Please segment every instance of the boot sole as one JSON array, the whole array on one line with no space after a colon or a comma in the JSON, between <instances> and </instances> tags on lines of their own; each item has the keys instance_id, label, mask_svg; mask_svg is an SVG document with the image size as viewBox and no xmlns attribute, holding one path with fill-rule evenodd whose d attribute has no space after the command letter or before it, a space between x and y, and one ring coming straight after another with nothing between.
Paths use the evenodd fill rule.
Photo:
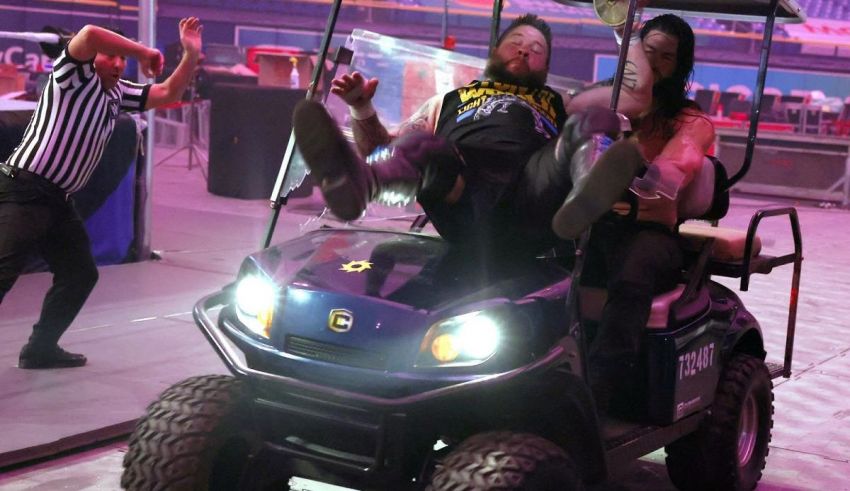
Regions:
<instances>
[{"instance_id":1,"label":"boot sole","mask_svg":"<svg viewBox=\"0 0 850 491\"><path fill-rule=\"evenodd\" d=\"M302 101L297 105L293 114L293 127L296 139L296 145L319 186L329 208L339 218L348 221L358 219L366 208L368 190L362 188L352 173L356 171L357 157L338 128L335 121L321 104L311 101Z\"/></svg>"},{"instance_id":2,"label":"boot sole","mask_svg":"<svg viewBox=\"0 0 850 491\"><path fill-rule=\"evenodd\" d=\"M578 191L570 195L551 220L554 233L563 239L574 239L587 229L612 207L629 185L643 161L642 157L635 144L627 141L621 141L613 143L609 148L592 167Z\"/></svg>"},{"instance_id":3,"label":"boot sole","mask_svg":"<svg viewBox=\"0 0 850 491\"><path fill-rule=\"evenodd\" d=\"M45 369L68 368L82 367L87 364L87 360L73 361L37 361L19 360L18 368L23 369Z\"/></svg>"}]
</instances>

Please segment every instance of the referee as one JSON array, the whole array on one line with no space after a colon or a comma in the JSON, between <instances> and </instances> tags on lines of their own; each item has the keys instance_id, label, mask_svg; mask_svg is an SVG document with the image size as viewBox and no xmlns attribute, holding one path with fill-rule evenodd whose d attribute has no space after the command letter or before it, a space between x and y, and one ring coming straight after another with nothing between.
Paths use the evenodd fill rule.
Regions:
<instances>
[{"instance_id":1,"label":"referee","mask_svg":"<svg viewBox=\"0 0 850 491\"><path fill-rule=\"evenodd\" d=\"M137 58L141 72L150 77L159 75L164 67L161 53L104 28L87 25L72 38L57 59L22 141L5 163L0 163L0 304L22 271L26 257L33 251L40 253L53 273L53 284L45 296L40 316L27 343L20 352L19 367L29 369L75 367L86 365L86 356L67 352L58 346L58 340L79 312L98 279L98 273L90 249L90 242L80 217L73 206L71 195L85 186L100 159L120 111L142 111L180 100L191 80L200 55L202 26L197 18L191 17L179 21L180 40L185 53L174 73L161 83L142 85L121 79L128 57Z\"/></svg>"}]
</instances>

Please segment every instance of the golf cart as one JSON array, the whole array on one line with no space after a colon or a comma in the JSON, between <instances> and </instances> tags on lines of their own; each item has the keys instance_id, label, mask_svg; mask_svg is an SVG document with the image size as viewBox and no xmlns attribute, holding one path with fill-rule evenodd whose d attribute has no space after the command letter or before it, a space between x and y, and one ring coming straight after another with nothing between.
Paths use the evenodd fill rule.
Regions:
<instances>
[{"instance_id":1,"label":"golf cart","mask_svg":"<svg viewBox=\"0 0 850 491\"><path fill-rule=\"evenodd\" d=\"M772 378L790 376L802 250L799 226L794 208L757 211L746 232L686 224L679 231L693 245L679 287L655 298L643 345L644 392L635 401L635 417L623 421L598 415L588 384L586 357L589 329L599 312L598 293L578 288L584 254L560 257L556 254L484 268L433 235L411 231L346 226L321 228L279 244L269 245L277 214L294 179L292 140L273 197L274 213L264 249L245 258L235 282L195 304L195 321L233 375L194 376L167 389L138 423L125 458L122 486L128 489L457 490L496 489L578 489L601 482L625 463L665 447L670 478L680 489L754 489L765 465L772 424ZM746 158L740 170L719 186L722 169L713 161L698 181L707 183L710 196L701 217L719 220L729 188L746 173L751 161L774 21L802 21L802 13L792 0L703 1L657 0L651 9L766 22ZM740 290L747 290L751 274L766 274L784 264L794 264L783 363L767 362L761 327L732 290L712 280L712 275L740 278ZM795 251L774 258L761 253L757 231L762 219L787 217ZM322 68L341 1L334 2L317 65ZM624 5L627 38L636 1ZM493 33L497 33L502 2L494 2ZM617 75L621 77L628 43L623 43ZM575 247L580 251L586 247L587 233Z\"/></svg>"}]
</instances>

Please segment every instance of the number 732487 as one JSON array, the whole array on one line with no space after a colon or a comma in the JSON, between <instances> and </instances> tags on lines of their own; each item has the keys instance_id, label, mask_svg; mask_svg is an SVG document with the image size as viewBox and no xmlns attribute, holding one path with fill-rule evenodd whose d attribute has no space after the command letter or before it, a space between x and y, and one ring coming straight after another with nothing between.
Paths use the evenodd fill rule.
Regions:
<instances>
[{"instance_id":1,"label":"number 732487","mask_svg":"<svg viewBox=\"0 0 850 491\"><path fill-rule=\"evenodd\" d=\"M714 366L715 343L712 342L706 345L684 353L678 357L678 380L682 380L696 375L706 369Z\"/></svg>"}]
</instances>

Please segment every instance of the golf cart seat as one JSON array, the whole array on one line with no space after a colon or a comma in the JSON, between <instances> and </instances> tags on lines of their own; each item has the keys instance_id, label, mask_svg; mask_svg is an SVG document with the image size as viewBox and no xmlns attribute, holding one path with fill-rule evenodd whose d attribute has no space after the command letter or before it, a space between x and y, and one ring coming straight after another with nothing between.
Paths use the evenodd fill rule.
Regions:
<instances>
[{"instance_id":1,"label":"golf cart seat","mask_svg":"<svg viewBox=\"0 0 850 491\"><path fill-rule=\"evenodd\" d=\"M747 231L723 227L712 226L698 222L690 222L680 225L679 232L685 249L695 255L701 252L703 247L709 247L707 266L709 274L718 274L724 276L741 277L741 269L745 263L744 258L749 252L750 259L747 263L757 266L755 272L767 273L772 269L771 258L760 255L762 247L761 239L754 234L748 247ZM676 320L680 321L692 318L708 309L710 300L707 292L704 288L698 289L687 301L680 301L688 285L681 283L672 290L653 297L652 307L647 325L647 329L665 329L670 321L670 312L674 307ZM691 273L701 275L705 272L695 271Z\"/></svg>"},{"instance_id":2,"label":"golf cart seat","mask_svg":"<svg viewBox=\"0 0 850 491\"><path fill-rule=\"evenodd\" d=\"M710 156L705 156L702 165L698 170L692 180L681 192L677 213L681 220L694 219L716 221L724 217L728 211L729 203L728 177L724 166L717 158Z\"/></svg>"},{"instance_id":3,"label":"golf cart seat","mask_svg":"<svg viewBox=\"0 0 850 491\"><path fill-rule=\"evenodd\" d=\"M721 162L713 157L706 156L702 165L690 183L682 190L678 206L678 215L685 219L718 220L727 214L729 203L729 195L726 186L727 175ZM675 308L675 324L694 318L708 309L710 301L707 292L696 289L688 292L688 299L681 299L688 285L681 283L670 291L659 294L653 298L651 311L647 324L648 329L665 329L671 321L670 314L671 308ZM718 260L743 254L743 235L732 229L721 229L714 227L699 227L692 233L693 237L686 241L695 252L699 252L708 238L714 238L716 242L712 249L712 254L719 253ZM607 297L606 289L582 286L580 290L580 304L583 319L598 321ZM711 228L717 236L711 236L712 231L703 231L702 228Z\"/></svg>"},{"instance_id":4,"label":"golf cart seat","mask_svg":"<svg viewBox=\"0 0 850 491\"><path fill-rule=\"evenodd\" d=\"M671 306L681 298L687 286L683 283L678 285L673 289L655 296L652 301L652 306L646 327L653 330L666 329L669 325ZM602 311L608 296L606 289L595 287L581 286L579 292L580 309L582 320L598 322L601 318ZM695 318L706 311L709 307L710 300L703 288L694 299L679 307L676 311L676 317L677 323Z\"/></svg>"},{"instance_id":5,"label":"golf cart seat","mask_svg":"<svg viewBox=\"0 0 850 491\"><path fill-rule=\"evenodd\" d=\"M707 291L698 287L698 280L708 274L746 278L752 272L768 274L774 266L789 262L788 257L776 258L761 255L762 241L754 232L746 231L724 227L712 226L704 221L715 222L725 216L729 207L729 195L726 172L722 163L714 157L706 156L702 166L688 186L681 191L678 213L683 220L692 220L681 224L678 229L688 259L687 263L688 275L695 280L690 288L683 282L670 291L654 296L647 329L664 329L671 325L678 325L698 316L709 308L710 299ZM580 296L582 319L599 321L608 293L601 288L581 287ZM671 319L671 309L674 313Z\"/></svg>"},{"instance_id":6,"label":"golf cart seat","mask_svg":"<svg viewBox=\"0 0 850 491\"><path fill-rule=\"evenodd\" d=\"M701 167L687 187L682 190L677 213L683 222L679 225L678 230L687 251L699 253L709 240L711 240L710 260L717 262L741 262L745 256L747 233L740 230L715 226L716 222L725 216L729 207L728 178L723 164L714 157L706 156ZM750 256L757 256L761 250L761 240L754 236L750 252ZM711 221L713 226L709 226L705 221ZM701 224L692 220L704 221Z\"/></svg>"},{"instance_id":7,"label":"golf cart seat","mask_svg":"<svg viewBox=\"0 0 850 491\"><path fill-rule=\"evenodd\" d=\"M740 263L745 257L747 245L747 231L717 226L711 226L703 222L689 222L679 225L679 232L686 250L698 252L705 242L709 239L713 240L710 258L712 262L721 263ZM761 251L762 245L760 237L754 236L752 242L750 254L751 258L758 257Z\"/></svg>"},{"instance_id":8,"label":"golf cart seat","mask_svg":"<svg viewBox=\"0 0 850 491\"><path fill-rule=\"evenodd\" d=\"M685 249L698 254L703 247L709 247L709 271L713 271L712 265L726 264L730 268L742 264L746 249L747 232L735 229L711 226L697 223L682 224L679 228L679 233L682 238ZM653 297L652 308L647 325L647 329L663 329L669 326L671 309L675 309L675 320L682 321L696 316L708 309L710 300L707 291L703 288L698 289L689 300L680 301L688 286L682 283L672 290ZM751 257L758 257L762 246L760 238L754 235L752 247ZM700 276L699 270L692 273ZM712 244L706 244L710 239Z\"/></svg>"},{"instance_id":9,"label":"golf cart seat","mask_svg":"<svg viewBox=\"0 0 850 491\"><path fill-rule=\"evenodd\" d=\"M713 222L713 226L697 222L681 223L678 230L686 250L696 257L697 276L717 275L741 279L740 290L747 291L751 273L768 274L777 266L798 262L802 259L801 252L799 225L796 212L793 208L783 208L758 210L753 216L746 231L715 226L716 221L725 216L729 203L728 191L730 182L721 163L712 157L706 157L703 167L694 180L683 192L679 210L680 217L684 219L694 218ZM758 226L764 217L788 216L794 241L794 252L780 256L762 255L762 242L757 233Z\"/></svg>"}]
</instances>

